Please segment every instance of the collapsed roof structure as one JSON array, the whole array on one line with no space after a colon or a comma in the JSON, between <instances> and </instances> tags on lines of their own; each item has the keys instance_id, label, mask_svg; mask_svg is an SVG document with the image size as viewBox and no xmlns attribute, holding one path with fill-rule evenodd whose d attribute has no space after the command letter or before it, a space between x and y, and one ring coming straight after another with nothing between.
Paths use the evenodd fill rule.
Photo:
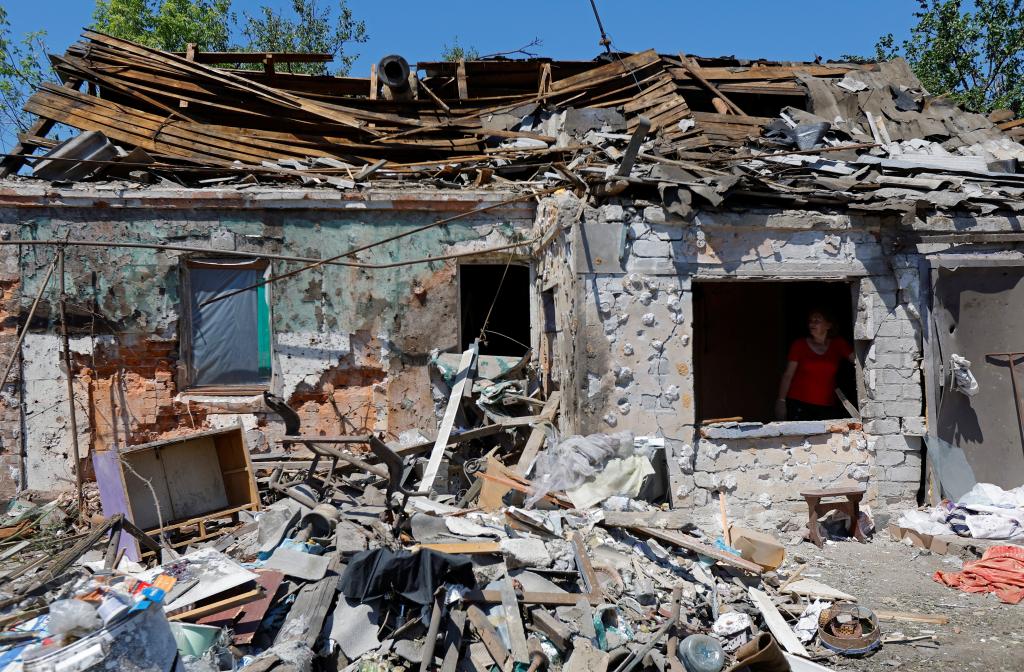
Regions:
<instances>
[{"instance_id":1,"label":"collapsed roof structure","mask_svg":"<svg viewBox=\"0 0 1024 672\"><path fill-rule=\"evenodd\" d=\"M213 63L252 59L250 54L170 54L87 30L82 41L51 61L63 85L44 83L25 108L40 119L2 166L9 175L36 149L55 146L45 135L57 124L103 134L119 146L144 153L107 157L128 168L159 171L191 184L206 183L218 173L259 175L261 179L356 182L375 171L377 179L436 182L439 186L560 180L574 187L590 183L620 194L626 183L659 187L675 209L685 209L694 196L716 206L726 197L840 205L903 208L911 200L952 208L970 197L984 211L1020 197L1022 187L1011 166L1020 159L1024 124L1001 115L999 126L982 115L965 112L946 99L927 95L905 63L779 63L645 53L608 55L591 62L540 59L418 63L414 69L400 57L386 57L370 78L315 76L280 71L281 61L318 59L320 55L262 54L263 70L223 69ZM625 163L621 161L625 143L639 128L644 131ZM927 177L937 172L957 177Z\"/></svg>"},{"instance_id":2,"label":"collapsed roof structure","mask_svg":"<svg viewBox=\"0 0 1024 672\"><path fill-rule=\"evenodd\" d=\"M336 627L320 633L345 564L357 556L409 570L410 547L457 554L450 577L487 573L485 556L529 571L461 596L459 639L444 646L458 658L467 617L481 639L474 654L480 667L531 662L524 632L496 633L475 605L500 602L509 626L523 628L517 604L532 605L528 621L577 671L615 658L624 670L654 665L668 632L711 628L732 653L763 620L791 655L807 653L774 605L801 615L804 607L744 586L721 615L717 597L772 565L748 558L782 549L747 529L741 559L690 524L731 534L726 517L775 534L861 533L907 507L965 496L977 482L1011 490L1024 481L1024 402L1017 380L1024 315L1023 122L1005 111L976 115L926 91L905 63L783 63L638 52L606 54L592 61L492 60L408 64L399 56L384 57L366 79L288 73L288 62L324 60L323 54L168 53L86 30L82 41L51 60L61 82L43 84L26 105L39 119L0 164L0 318L0 356L9 364L0 385L1 492L83 490L78 503L102 508L107 521L72 552L122 527L145 547L204 545L247 561L283 551L261 586L232 585L229 600L260 598L260 608L219 618L261 621L279 584L298 595L276 643L334 641L351 660L376 655L433 665L438 623L394 613L371 615L358 598L373 586L353 585L335 608ZM792 344L806 336L809 310L831 323L830 338L849 342L853 360L830 381L825 418L794 417L779 383ZM657 581L655 608L624 601L621 568ZM17 593L41 600L54 576L74 563L71 550L49 574L26 573ZM215 604L178 599L174 617L205 619ZM426 615L450 613L421 590L408 592ZM280 649L254 663L266 670L291 661ZM589 557L598 550L624 565L595 570ZM314 536L329 550L317 561L304 557ZM62 126L80 132L62 143L47 137ZM423 630L427 654L404 645ZM361 637L379 627L395 646ZM876 646L879 623L861 619Z\"/></svg>"}]
</instances>

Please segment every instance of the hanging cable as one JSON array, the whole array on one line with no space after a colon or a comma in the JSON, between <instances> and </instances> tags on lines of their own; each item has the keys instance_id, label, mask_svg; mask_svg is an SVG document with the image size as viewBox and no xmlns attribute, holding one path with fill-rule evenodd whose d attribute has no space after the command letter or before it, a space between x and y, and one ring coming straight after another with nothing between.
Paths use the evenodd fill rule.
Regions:
<instances>
[{"instance_id":1,"label":"hanging cable","mask_svg":"<svg viewBox=\"0 0 1024 672\"><path fill-rule=\"evenodd\" d=\"M501 290L511 263L514 257L514 252L509 257L495 293L495 295L489 308L480 331L479 338L481 342L486 343L486 336L488 324L494 308L500 296Z\"/></svg>"},{"instance_id":2,"label":"hanging cable","mask_svg":"<svg viewBox=\"0 0 1024 672\"><path fill-rule=\"evenodd\" d=\"M606 50L608 54L612 54L611 46L611 42L606 33L596 5L595 0L589 0L601 35L599 42Z\"/></svg>"}]
</instances>

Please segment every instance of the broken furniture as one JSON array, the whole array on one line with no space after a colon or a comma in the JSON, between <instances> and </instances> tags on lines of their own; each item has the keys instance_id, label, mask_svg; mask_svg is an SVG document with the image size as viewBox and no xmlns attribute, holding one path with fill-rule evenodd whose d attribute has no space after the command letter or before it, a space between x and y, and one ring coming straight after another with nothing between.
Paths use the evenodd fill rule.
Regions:
<instances>
[{"instance_id":1,"label":"broken furniture","mask_svg":"<svg viewBox=\"0 0 1024 672\"><path fill-rule=\"evenodd\" d=\"M818 527L819 519L827 513L834 510L844 513L849 517L848 535L862 542L866 539L859 527L859 504L866 491L859 488L834 488L803 491L799 494L805 499L808 506L809 518L808 524L810 540L820 548L824 545ZM827 501L840 498L846 501Z\"/></svg>"},{"instance_id":2,"label":"broken furniture","mask_svg":"<svg viewBox=\"0 0 1024 672\"><path fill-rule=\"evenodd\" d=\"M197 533L170 545L177 547L219 535L210 522L219 519L236 519L239 511L257 511L261 506L242 426L198 432L178 438L94 453L93 459L104 515L109 516L121 513L138 527L156 537L195 526ZM122 535L122 544L128 544L128 558L138 559L138 548L133 536Z\"/></svg>"},{"instance_id":3,"label":"broken furniture","mask_svg":"<svg viewBox=\"0 0 1024 672\"><path fill-rule=\"evenodd\" d=\"M300 436L300 420L298 414L283 399L264 391L264 402L274 411L280 415L285 424L286 436L280 441L284 446L302 444L313 453L313 459L304 476L288 482L282 481L283 468L275 469L270 482L272 488L289 496L305 506L314 508L325 498L332 494L336 485L334 478L339 460L387 480L386 503L394 521L401 519L409 497L425 495L429 493L408 490L402 485L409 470L405 460L375 435L325 437L321 436L305 437ZM351 454L342 451L329 444L366 444L384 466L371 464ZM328 458L332 463L326 477L321 479L316 474L322 458ZM402 495L401 502L397 504L392 500L395 493Z\"/></svg>"}]
</instances>

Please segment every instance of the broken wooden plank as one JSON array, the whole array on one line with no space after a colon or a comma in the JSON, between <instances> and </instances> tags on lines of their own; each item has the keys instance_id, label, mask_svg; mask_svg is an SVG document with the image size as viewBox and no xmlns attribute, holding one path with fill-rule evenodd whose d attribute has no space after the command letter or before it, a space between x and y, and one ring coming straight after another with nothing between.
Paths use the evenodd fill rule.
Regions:
<instances>
[{"instance_id":1,"label":"broken wooden plank","mask_svg":"<svg viewBox=\"0 0 1024 672\"><path fill-rule=\"evenodd\" d=\"M600 586L596 572L593 567L589 557L588 549L579 531L573 533L571 541L576 565L584 585L585 592L601 600L603 592Z\"/></svg>"},{"instance_id":2,"label":"broken wooden plank","mask_svg":"<svg viewBox=\"0 0 1024 672\"><path fill-rule=\"evenodd\" d=\"M448 405L426 467L418 488L421 491L431 491L452 429L463 397L463 391L470 377L469 372L479 350L478 342L474 342L463 354L457 375L450 394Z\"/></svg>"},{"instance_id":3,"label":"broken wooden plank","mask_svg":"<svg viewBox=\"0 0 1024 672\"><path fill-rule=\"evenodd\" d=\"M546 609L541 608L537 608L530 611L532 623L532 628L540 632L546 636L560 653L564 653L570 645L572 633L568 627L561 621L550 614Z\"/></svg>"},{"instance_id":4,"label":"broken wooden plank","mask_svg":"<svg viewBox=\"0 0 1024 672\"><path fill-rule=\"evenodd\" d=\"M218 601L189 610L167 615L169 621L186 621L197 620L205 616L211 615L261 599L265 596L262 588L258 587L223 599Z\"/></svg>"},{"instance_id":5,"label":"broken wooden plank","mask_svg":"<svg viewBox=\"0 0 1024 672\"><path fill-rule=\"evenodd\" d=\"M460 656L464 635L465 626L467 619L466 611L461 608L455 608L450 615L444 641L445 652L441 666L441 672L455 672Z\"/></svg>"},{"instance_id":6,"label":"broken wooden plank","mask_svg":"<svg viewBox=\"0 0 1024 672\"><path fill-rule=\"evenodd\" d=\"M837 600L853 602L857 601L856 597L815 580L807 578L800 578L802 579L791 581L787 586L780 586L778 592L781 594L791 594L813 598L818 598L830 600Z\"/></svg>"},{"instance_id":7,"label":"broken wooden plank","mask_svg":"<svg viewBox=\"0 0 1024 672\"><path fill-rule=\"evenodd\" d=\"M796 655L806 657L810 655L767 594L753 587L748 587L748 594L755 605L761 613L769 630L784 650Z\"/></svg>"},{"instance_id":8,"label":"broken wooden plank","mask_svg":"<svg viewBox=\"0 0 1024 672\"><path fill-rule=\"evenodd\" d=\"M879 621L896 621L933 624L938 625L944 625L949 623L949 617L944 615L933 615L908 612L881 610L875 610L874 612Z\"/></svg>"},{"instance_id":9,"label":"broken wooden plank","mask_svg":"<svg viewBox=\"0 0 1024 672\"><path fill-rule=\"evenodd\" d=\"M510 579L507 575L500 585L500 590L502 611L510 643L510 655L515 663L528 664L530 659L524 627L521 619L518 602Z\"/></svg>"},{"instance_id":10,"label":"broken wooden plank","mask_svg":"<svg viewBox=\"0 0 1024 672\"><path fill-rule=\"evenodd\" d=\"M517 463L515 470L520 476L525 476L543 444L546 435L542 426L538 424L532 428L531 433ZM557 412L561 399L561 391L556 390L550 395L541 411L541 415L552 419Z\"/></svg>"},{"instance_id":11,"label":"broken wooden plank","mask_svg":"<svg viewBox=\"0 0 1024 672\"><path fill-rule=\"evenodd\" d=\"M476 630L492 659L499 668L506 672L510 672L514 668L509 652L505 647L499 635L482 610L471 604L466 611L467 617Z\"/></svg>"},{"instance_id":12,"label":"broken wooden plank","mask_svg":"<svg viewBox=\"0 0 1024 672\"><path fill-rule=\"evenodd\" d=\"M709 544L684 534L648 527L641 527L627 526L626 529L645 537L651 537L710 558L727 565L758 575L763 572L761 566L730 553L720 550Z\"/></svg>"},{"instance_id":13,"label":"broken wooden plank","mask_svg":"<svg viewBox=\"0 0 1024 672\"><path fill-rule=\"evenodd\" d=\"M525 591L517 599L522 603L528 605L559 606L574 606L582 600L588 604L600 604L601 600L595 596L576 593L562 593ZM501 602L501 595L499 590L474 590L468 592L463 596L463 600L468 603L488 603L497 604Z\"/></svg>"},{"instance_id":14,"label":"broken wooden plank","mask_svg":"<svg viewBox=\"0 0 1024 672\"><path fill-rule=\"evenodd\" d=\"M336 595L338 583L340 579L341 556L336 554L332 557L327 574L324 578L312 583L308 583L301 588L276 637L275 644L291 641L303 641L308 647L313 648L320 634L323 623Z\"/></svg>"}]
</instances>

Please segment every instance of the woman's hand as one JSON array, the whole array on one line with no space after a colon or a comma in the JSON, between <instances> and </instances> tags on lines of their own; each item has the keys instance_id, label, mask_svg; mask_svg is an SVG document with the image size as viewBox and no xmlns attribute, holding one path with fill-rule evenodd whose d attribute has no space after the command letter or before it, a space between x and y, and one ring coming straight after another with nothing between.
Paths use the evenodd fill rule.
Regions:
<instances>
[{"instance_id":1,"label":"woman's hand","mask_svg":"<svg viewBox=\"0 0 1024 672\"><path fill-rule=\"evenodd\" d=\"M775 403L775 416L777 420L781 421L785 421L787 418L787 407L785 399L778 399Z\"/></svg>"}]
</instances>

